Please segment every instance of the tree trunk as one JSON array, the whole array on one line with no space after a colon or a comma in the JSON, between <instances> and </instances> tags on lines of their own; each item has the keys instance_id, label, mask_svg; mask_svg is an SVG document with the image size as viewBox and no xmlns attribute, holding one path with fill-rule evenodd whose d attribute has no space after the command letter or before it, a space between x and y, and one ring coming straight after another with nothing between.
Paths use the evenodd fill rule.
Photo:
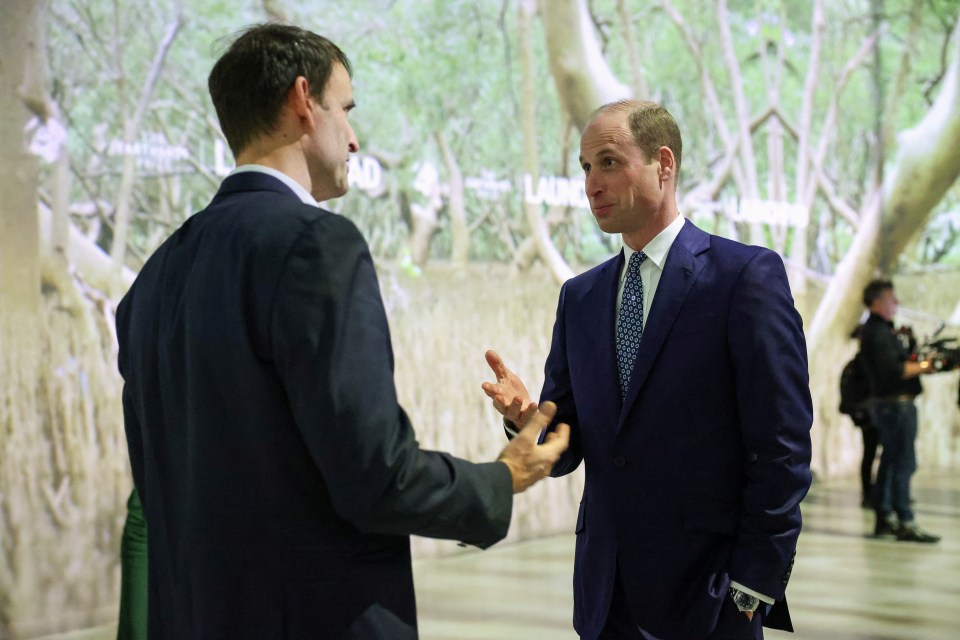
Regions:
<instances>
[{"instance_id":1,"label":"tree trunk","mask_svg":"<svg viewBox=\"0 0 960 640\"><path fill-rule=\"evenodd\" d=\"M853 350L848 335L862 312L861 291L880 266L891 264L914 235L926 222L933 208L960 174L960 147L954 143L960 136L960 25L952 35L952 55L949 70L937 98L926 116L915 127L900 133L898 154L881 188L875 188L862 209L859 226L853 244L839 264L817 309L808 333L808 349L811 356L811 379L821 385L814 426L814 442L820 444L814 460L816 469L829 474L831 467L841 464L837 454L837 384L844 359L837 356Z\"/></svg>"},{"instance_id":2,"label":"tree trunk","mask_svg":"<svg viewBox=\"0 0 960 640\"><path fill-rule=\"evenodd\" d=\"M559 100L575 126L582 131L592 111L604 104L617 100L631 97L631 90L615 77L603 55L591 22L585 0L549 0L540 6L551 70L558 92ZM526 11L532 14L533 9L524 5L529 4L528 0L521 0L521 14Z\"/></svg>"},{"instance_id":3,"label":"tree trunk","mask_svg":"<svg viewBox=\"0 0 960 640\"><path fill-rule=\"evenodd\" d=\"M31 615L32 557L20 532L29 529L32 513L24 505L27 470L21 467L32 463L30 442L36 438L28 432L36 428L37 386L40 358L36 328L40 323L40 291L39 242L35 211L38 189L38 163L27 147L27 125L38 121L28 108L26 95L31 56L36 56L42 45L39 35L39 26L44 10L43 4L31 0L5 0L0 6L0 117L0 378L3 382L0 388L0 595L0 638L13 637L18 620Z\"/></svg>"},{"instance_id":4,"label":"tree trunk","mask_svg":"<svg viewBox=\"0 0 960 640\"><path fill-rule=\"evenodd\" d=\"M116 277L115 287L110 293L118 295L124 292L120 287L127 248L133 189L138 175L137 158L132 151L138 136L155 88L166 60L167 55L183 24L182 7L178 6L176 15L169 24L156 52L146 79L140 90L136 106L123 121L123 134L124 152L120 186L116 195L113 236L110 253L114 266ZM127 91L129 79L124 69L120 34L114 34L118 43L115 64L118 71L117 88L121 103L127 102ZM129 109L122 109L126 114Z\"/></svg>"},{"instance_id":5,"label":"tree trunk","mask_svg":"<svg viewBox=\"0 0 960 640\"><path fill-rule=\"evenodd\" d=\"M470 232L467 222L464 181L459 165L442 131L438 131L433 135L441 152L448 175L448 213L451 223L452 245L452 262L455 267L465 266L469 259L470 241Z\"/></svg>"},{"instance_id":6,"label":"tree trunk","mask_svg":"<svg viewBox=\"0 0 960 640\"><path fill-rule=\"evenodd\" d=\"M521 106L522 134L524 154L524 168L533 186L539 182L537 146L536 115L536 93L534 87L533 46L530 32L536 7L536 0L521 0L519 7L518 25L519 29L520 69L522 86L521 95ZM540 257L550 271L555 281L561 284L574 275L573 271L565 261L553 243L547 225L542 216L540 203L530 202L525 189L522 195L525 214Z\"/></svg>"},{"instance_id":7,"label":"tree trunk","mask_svg":"<svg viewBox=\"0 0 960 640\"><path fill-rule=\"evenodd\" d=\"M30 67L29 57L40 54L39 26L44 4L33 0L5 0L0 6L0 114L0 150L5 158L0 164L0 294L4 300L1 308L8 321L16 314L35 315L39 310L39 238L35 213L38 188L38 161L27 149L28 125L37 126L40 120L27 107L25 91Z\"/></svg>"},{"instance_id":8,"label":"tree trunk","mask_svg":"<svg viewBox=\"0 0 960 640\"><path fill-rule=\"evenodd\" d=\"M34 561L22 532L30 531L34 514L25 502L30 500L29 466L36 463L35 435L38 398L37 380L40 369L40 351L36 328L40 325L40 276L38 227L35 213L38 190L38 162L28 149L28 124L39 125L39 118L28 109L29 73L33 64L29 58L39 56L42 45L40 26L45 9L44 4L33 0L5 0L0 6L0 117L0 380L4 381L0 389L0 595L0 638L13 637L20 621L35 614L30 596L36 587Z\"/></svg>"},{"instance_id":9,"label":"tree trunk","mask_svg":"<svg viewBox=\"0 0 960 640\"><path fill-rule=\"evenodd\" d=\"M80 279L96 290L107 292L114 286L116 275L111 258L94 241L71 224L67 224L67 241L65 245L58 244L55 233L57 222L53 221L51 210L41 204L37 207L40 232L40 255L44 257L41 263L41 280L44 286L55 287L54 283L58 277L51 273L51 261L46 258L62 255L69 256L68 265L76 270ZM130 268L123 267L120 277L120 286L125 291L131 286L136 275ZM57 267L64 271L62 264Z\"/></svg>"},{"instance_id":10,"label":"tree trunk","mask_svg":"<svg viewBox=\"0 0 960 640\"><path fill-rule=\"evenodd\" d=\"M878 263L886 270L892 266L908 242L927 221L931 211L960 175L960 145L955 141L960 140L960 25L954 29L951 41L951 61L937 97L926 116L914 127L898 135L899 150L896 159L884 182L884 212Z\"/></svg>"},{"instance_id":11,"label":"tree trunk","mask_svg":"<svg viewBox=\"0 0 960 640\"><path fill-rule=\"evenodd\" d=\"M43 32L47 1L5 0L0 5L0 149L0 381L0 558L0 638L14 640L104 623L115 617L118 584L117 563L121 522L120 507L131 486L122 429L111 302L89 286L67 264L65 252L50 249L44 258L38 224L38 166L28 149L27 125L51 124L56 111L47 95ZM64 207L62 165L54 168L54 207ZM47 210L46 247L63 242L61 233L55 234Z\"/></svg>"},{"instance_id":12,"label":"tree trunk","mask_svg":"<svg viewBox=\"0 0 960 640\"><path fill-rule=\"evenodd\" d=\"M795 295L805 295L807 290L806 278L800 270L810 265L808 245L808 236L811 228L815 228L813 214L813 201L816 191L808 186L808 170L811 160L808 151L810 147L814 100L821 73L821 55L823 34L826 24L823 7L823 0L814 0L812 7L810 52L801 103L798 130L797 153L794 188L794 197L796 202L806 210L810 224L809 228L796 228L791 246L791 263L799 265L800 269L788 268L791 285ZM815 184L815 180L810 179L809 184Z\"/></svg>"},{"instance_id":13,"label":"tree trunk","mask_svg":"<svg viewBox=\"0 0 960 640\"><path fill-rule=\"evenodd\" d=\"M633 20L624 0L617 0L616 9L627 50L627 57L632 80L633 95L642 99L651 99L641 58L638 50L635 31L633 27Z\"/></svg>"},{"instance_id":14,"label":"tree trunk","mask_svg":"<svg viewBox=\"0 0 960 640\"><path fill-rule=\"evenodd\" d=\"M422 267L429 261L432 241L439 227L439 212L443 204L439 179L439 173L432 163L425 162L421 167L414 181L414 189L425 198L425 202L411 202L409 207L411 228L409 242L410 256L414 265Z\"/></svg>"}]
</instances>

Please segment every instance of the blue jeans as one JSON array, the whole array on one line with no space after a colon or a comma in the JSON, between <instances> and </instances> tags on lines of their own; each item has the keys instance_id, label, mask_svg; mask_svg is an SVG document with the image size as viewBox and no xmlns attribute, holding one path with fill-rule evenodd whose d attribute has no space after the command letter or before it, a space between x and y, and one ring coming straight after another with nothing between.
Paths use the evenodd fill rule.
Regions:
<instances>
[{"instance_id":1,"label":"blue jeans","mask_svg":"<svg viewBox=\"0 0 960 640\"><path fill-rule=\"evenodd\" d=\"M914 514L911 508L910 480L917 467L915 448L915 441L917 433L917 410L912 401L900 401L874 401L871 412L874 424L878 430L882 452L876 482L874 499L878 518L888 519L894 512L901 523L914 521Z\"/></svg>"}]
</instances>

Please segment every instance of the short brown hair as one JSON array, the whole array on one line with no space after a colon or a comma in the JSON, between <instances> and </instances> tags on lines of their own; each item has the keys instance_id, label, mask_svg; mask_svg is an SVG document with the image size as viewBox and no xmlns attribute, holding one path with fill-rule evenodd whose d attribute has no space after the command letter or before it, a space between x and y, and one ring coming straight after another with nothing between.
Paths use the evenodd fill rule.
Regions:
<instances>
[{"instance_id":1,"label":"short brown hair","mask_svg":"<svg viewBox=\"0 0 960 640\"><path fill-rule=\"evenodd\" d=\"M331 41L319 35L297 27L273 23L253 25L241 32L215 64L208 78L208 87L224 135L234 155L238 155L253 139L274 129L284 101L298 76L306 77L312 95L321 101L334 66L338 62L351 74L351 66L345 54Z\"/></svg>"},{"instance_id":2,"label":"short brown hair","mask_svg":"<svg viewBox=\"0 0 960 640\"><path fill-rule=\"evenodd\" d=\"M682 160L682 137L678 126L672 115L660 104L648 101L634 100L622 100L602 105L591 114L591 120L601 114L611 112L627 112L627 123L635 142L648 162L652 160L661 146L669 147L673 153L676 165L676 173L679 174Z\"/></svg>"},{"instance_id":3,"label":"short brown hair","mask_svg":"<svg viewBox=\"0 0 960 640\"><path fill-rule=\"evenodd\" d=\"M864 289L862 299L864 306L869 308L875 300L879 299L887 290L892 290L894 286L891 280L885 279L875 279L868 283Z\"/></svg>"}]
</instances>

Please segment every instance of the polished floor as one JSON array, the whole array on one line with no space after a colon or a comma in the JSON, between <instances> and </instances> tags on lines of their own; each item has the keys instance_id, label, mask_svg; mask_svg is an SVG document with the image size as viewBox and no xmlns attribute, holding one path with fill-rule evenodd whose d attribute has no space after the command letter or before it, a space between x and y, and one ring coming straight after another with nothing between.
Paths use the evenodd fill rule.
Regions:
<instances>
[{"instance_id":1,"label":"polished floor","mask_svg":"<svg viewBox=\"0 0 960 640\"><path fill-rule=\"evenodd\" d=\"M804 504L805 527L788 593L796 634L767 631L767 640L960 640L960 473L936 474L920 474L913 483L919 524L944 538L939 544L931 545L871 539L864 534L873 529L872 514L859 508L859 493L852 479L816 484ZM422 640L576 640L571 625L571 577L574 536L564 535L445 558L416 561L415 568ZM114 634L112 626L45 638L51 640L105 640Z\"/></svg>"},{"instance_id":2,"label":"polished floor","mask_svg":"<svg viewBox=\"0 0 960 640\"><path fill-rule=\"evenodd\" d=\"M914 482L917 520L925 529L943 536L941 543L930 545L872 539L864 535L874 527L872 513L861 509L853 480L817 484L803 505L805 524L788 593L796 633L766 631L767 640L960 640L960 474L942 475L919 475ZM417 562L416 575L422 640L573 640L577 637L571 627L572 600L570 582L574 536L564 535L450 558Z\"/></svg>"}]
</instances>

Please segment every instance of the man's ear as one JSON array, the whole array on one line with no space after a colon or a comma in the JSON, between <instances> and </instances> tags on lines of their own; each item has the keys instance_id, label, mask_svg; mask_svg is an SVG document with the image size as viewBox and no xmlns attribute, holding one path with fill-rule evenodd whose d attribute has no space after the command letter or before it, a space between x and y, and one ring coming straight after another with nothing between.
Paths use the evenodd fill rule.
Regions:
<instances>
[{"instance_id":1,"label":"man's ear","mask_svg":"<svg viewBox=\"0 0 960 640\"><path fill-rule=\"evenodd\" d=\"M309 84L306 78L298 75L287 95L287 105L296 116L301 120L306 119L312 127L313 125L313 106L315 99L311 94Z\"/></svg>"},{"instance_id":2,"label":"man's ear","mask_svg":"<svg viewBox=\"0 0 960 640\"><path fill-rule=\"evenodd\" d=\"M659 163L658 174L661 181L665 181L675 176L676 169L674 156L672 150L666 146L661 146L658 150L658 159Z\"/></svg>"}]
</instances>

